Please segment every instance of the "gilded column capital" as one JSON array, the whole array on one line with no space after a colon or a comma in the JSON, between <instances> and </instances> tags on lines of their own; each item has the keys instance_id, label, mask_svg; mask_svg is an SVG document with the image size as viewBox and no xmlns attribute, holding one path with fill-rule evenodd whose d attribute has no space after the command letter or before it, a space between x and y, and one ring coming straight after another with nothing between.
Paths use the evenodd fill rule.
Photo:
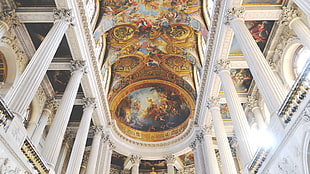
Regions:
<instances>
[{"instance_id":1,"label":"gilded column capital","mask_svg":"<svg viewBox=\"0 0 310 174\"><path fill-rule=\"evenodd\" d=\"M219 106L219 102L220 98L219 97L215 97L213 96L207 99L207 108L210 109L215 107L219 108L220 104Z\"/></svg>"},{"instance_id":2,"label":"gilded column capital","mask_svg":"<svg viewBox=\"0 0 310 174\"><path fill-rule=\"evenodd\" d=\"M214 68L214 72L218 74L219 73L222 71L226 70L229 71L230 69L230 61L226 59L219 59L215 65Z\"/></svg>"},{"instance_id":3,"label":"gilded column capital","mask_svg":"<svg viewBox=\"0 0 310 174\"><path fill-rule=\"evenodd\" d=\"M175 155L171 154L167 154L164 158L166 160L167 164L174 164L176 160L176 159Z\"/></svg>"},{"instance_id":4,"label":"gilded column capital","mask_svg":"<svg viewBox=\"0 0 310 174\"><path fill-rule=\"evenodd\" d=\"M72 24L74 18L73 18L72 14L72 10L71 9L67 9L61 8L63 9L54 9L53 12L54 21L56 22L59 21L64 21L70 24Z\"/></svg>"},{"instance_id":5,"label":"gilded column capital","mask_svg":"<svg viewBox=\"0 0 310 174\"><path fill-rule=\"evenodd\" d=\"M96 99L94 98L83 98L83 107L84 109L89 108L94 108L92 109L96 108Z\"/></svg>"},{"instance_id":6,"label":"gilded column capital","mask_svg":"<svg viewBox=\"0 0 310 174\"><path fill-rule=\"evenodd\" d=\"M142 158L142 156L141 155L133 154L130 156L130 160L133 165L139 165Z\"/></svg>"},{"instance_id":7,"label":"gilded column capital","mask_svg":"<svg viewBox=\"0 0 310 174\"><path fill-rule=\"evenodd\" d=\"M86 65L85 61L76 60L72 60L74 61L71 61L71 72L81 71L81 72L85 73L86 71Z\"/></svg>"},{"instance_id":8,"label":"gilded column capital","mask_svg":"<svg viewBox=\"0 0 310 174\"><path fill-rule=\"evenodd\" d=\"M239 18L240 19L244 19L245 15L245 8L243 7L238 8L234 7L233 8L229 8L226 10L224 24L230 24L232 20Z\"/></svg>"},{"instance_id":9,"label":"gilded column capital","mask_svg":"<svg viewBox=\"0 0 310 174\"><path fill-rule=\"evenodd\" d=\"M293 19L294 19L301 16L301 14L296 7L282 7L282 12L279 19L278 24L283 25L289 25Z\"/></svg>"}]
</instances>

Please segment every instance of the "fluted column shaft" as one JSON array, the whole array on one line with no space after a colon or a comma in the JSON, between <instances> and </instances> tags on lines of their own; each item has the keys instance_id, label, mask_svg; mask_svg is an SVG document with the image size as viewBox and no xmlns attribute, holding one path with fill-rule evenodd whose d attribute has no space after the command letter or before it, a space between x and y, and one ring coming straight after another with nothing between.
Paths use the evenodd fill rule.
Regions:
<instances>
[{"instance_id":1,"label":"fluted column shaft","mask_svg":"<svg viewBox=\"0 0 310 174\"><path fill-rule=\"evenodd\" d=\"M100 144L100 140L102 135L102 130L99 128L95 128L95 134L93 138L91 150L89 157L88 164L87 162L86 174L94 174L96 169L96 164L98 157L99 148Z\"/></svg>"},{"instance_id":2,"label":"fluted column shaft","mask_svg":"<svg viewBox=\"0 0 310 174\"><path fill-rule=\"evenodd\" d=\"M266 124L264 120L263 115L259 106L258 107L258 103L257 99L254 98L256 97L250 96L249 96L247 100L247 103L246 103L248 107L252 112L255 118L255 120L259 128L262 129L266 128Z\"/></svg>"},{"instance_id":3,"label":"fluted column shaft","mask_svg":"<svg viewBox=\"0 0 310 174\"><path fill-rule=\"evenodd\" d=\"M310 5L310 1L304 0L294 0L295 4L305 13L306 13L307 16L310 17L310 7L309 9Z\"/></svg>"},{"instance_id":4,"label":"fluted column shaft","mask_svg":"<svg viewBox=\"0 0 310 174\"><path fill-rule=\"evenodd\" d=\"M175 164L175 160L176 160L175 156L171 154L170 154L166 156L165 159L167 163L167 168L168 174L174 174L175 172L174 168Z\"/></svg>"},{"instance_id":5,"label":"fluted column shaft","mask_svg":"<svg viewBox=\"0 0 310 174\"><path fill-rule=\"evenodd\" d=\"M244 55L250 70L256 83L267 106L271 114L275 113L280 107L286 95L285 90L280 80L274 73L265 58L257 44L253 38L240 15L244 14L244 10L234 9L228 9L228 18L230 21L230 25L233 30L235 34L241 49Z\"/></svg>"},{"instance_id":6,"label":"fluted column shaft","mask_svg":"<svg viewBox=\"0 0 310 174\"><path fill-rule=\"evenodd\" d=\"M130 159L132 164L132 167L131 174L139 174L139 167L141 159L141 156L137 155L131 155Z\"/></svg>"},{"instance_id":7,"label":"fluted column shaft","mask_svg":"<svg viewBox=\"0 0 310 174\"><path fill-rule=\"evenodd\" d=\"M63 37L65 32L72 21L71 12L67 10L59 10L56 14L57 19L53 26L50 30L41 44L31 59L25 70L21 76L18 80L13 86L5 97L5 99L10 109L17 114L21 116L25 112L27 108L30 104L41 83L56 52Z\"/></svg>"},{"instance_id":8,"label":"fluted column shaft","mask_svg":"<svg viewBox=\"0 0 310 174\"><path fill-rule=\"evenodd\" d=\"M9 27L4 21L0 21L0 40L9 29Z\"/></svg>"},{"instance_id":9,"label":"fluted column shaft","mask_svg":"<svg viewBox=\"0 0 310 174\"><path fill-rule=\"evenodd\" d=\"M218 145L222 166L222 170L224 174L237 174L237 173L232 154L227 137L223 121L221 117L220 110L218 103L219 98L215 98L213 97L209 99L208 103L208 107L211 113L211 114L213 121L216 138L217 143Z\"/></svg>"},{"instance_id":10,"label":"fluted column shaft","mask_svg":"<svg viewBox=\"0 0 310 174\"><path fill-rule=\"evenodd\" d=\"M91 121L93 111L94 111L95 106L95 102L93 98L85 98L84 101L84 106L82 118L77 133L72 150L66 173L72 173L72 174L81 172L80 171L80 167L82 163L83 159L84 152L87 139Z\"/></svg>"},{"instance_id":11,"label":"fluted column shaft","mask_svg":"<svg viewBox=\"0 0 310 174\"><path fill-rule=\"evenodd\" d=\"M300 40L303 45L308 48L310 48L310 31L309 29L301 19L301 18L298 17L298 18L293 19L290 23L289 27L294 31Z\"/></svg>"},{"instance_id":12,"label":"fluted column shaft","mask_svg":"<svg viewBox=\"0 0 310 174\"><path fill-rule=\"evenodd\" d=\"M108 136L106 136L103 138L103 142L101 144L102 147L100 153L99 170L99 174L104 173L109 173L110 171L110 167L112 155L112 151L114 147L114 145L110 140Z\"/></svg>"},{"instance_id":13,"label":"fluted column shaft","mask_svg":"<svg viewBox=\"0 0 310 174\"><path fill-rule=\"evenodd\" d=\"M58 109L56 113L48 134L46 138L45 146L44 147L43 155L48 163L52 166L56 164L57 158L59 154L62 142L66 129L67 125L69 121L72 110L74 103L78 90L84 71L84 62L78 61L74 61L73 64L73 71L70 79L67 85Z\"/></svg>"},{"instance_id":14,"label":"fluted column shaft","mask_svg":"<svg viewBox=\"0 0 310 174\"><path fill-rule=\"evenodd\" d=\"M194 160L195 170L197 174L202 174L203 170L202 169L202 164L199 154L200 153L202 152L198 152L197 146L197 142L195 141L193 142L192 142L190 146L194 154Z\"/></svg>"},{"instance_id":15,"label":"fluted column shaft","mask_svg":"<svg viewBox=\"0 0 310 174\"><path fill-rule=\"evenodd\" d=\"M250 141L250 129L243 109L235 88L232 80L230 76L229 65L229 61L221 59L220 59L215 67L215 70L218 74L221 80L223 89L224 89L224 93L232 120L235 130L236 136L240 145L240 149L243 151L242 158L242 159L245 165L246 164L251 161L252 158L254 154L254 149Z\"/></svg>"},{"instance_id":16,"label":"fluted column shaft","mask_svg":"<svg viewBox=\"0 0 310 174\"><path fill-rule=\"evenodd\" d=\"M55 100L56 99L50 99L52 100L48 100L40 118L37 128L36 127L35 131L32 136L32 142L35 146L39 146L38 145L40 141L45 128L47 124L49 119L58 106L58 105Z\"/></svg>"},{"instance_id":17,"label":"fluted column shaft","mask_svg":"<svg viewBox=\"0 0 310 174\"><path fill-rule=\"evenodd\" d=\"M220 174L220 172L217 160L215 153L214 147L211 135L205 133L201 136L203 136L203 140L202 138L203 144L202 142L203 148L203 152L205 155L207 163L207 168L210 174Z\"/></svg>"}]
</instances>

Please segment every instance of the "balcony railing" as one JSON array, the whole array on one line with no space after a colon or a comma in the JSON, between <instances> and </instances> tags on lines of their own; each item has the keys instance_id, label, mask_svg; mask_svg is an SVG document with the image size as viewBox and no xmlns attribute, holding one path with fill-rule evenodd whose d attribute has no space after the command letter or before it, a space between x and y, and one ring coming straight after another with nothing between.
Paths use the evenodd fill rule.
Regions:
<instances>
[{"instance_id":1,"label":"balcony railing","mask_svg":"<svg viewBox=\"0 0 310 174\"><path fill-rule=\"evenodd\" d=\"M305 98L310 88L309 86L309 82L310 80L308 76L310 69L310 61L309 61L304 68L302 72L298 77L291 89L285 100L278 113L280 113L278 115L284 122L284 124L288 124L291 121L294 114L298 109L299 105Z\"/></svg>"},{"instance_id":2,"label":"balcony railing","mask_svg":"<svg viewBox=\"0 0 310 174\"><path fill-rule=\"evenodd\" d=\"M310 84L310 80L308 76L310 69L310 60L305 66L302 72L298 77L292 87L284 101L283 104L279 110L278 115L283 121L283 124L286 125L290 122L295 114L299 108L300 104L305 99L310 87L309 82ZM258 173L259 170L263 164L271 150L271 147L268 148L260 147L255 154L253 159L248 167L250 174L254 174Z\"/></svg>"}]
</instances>

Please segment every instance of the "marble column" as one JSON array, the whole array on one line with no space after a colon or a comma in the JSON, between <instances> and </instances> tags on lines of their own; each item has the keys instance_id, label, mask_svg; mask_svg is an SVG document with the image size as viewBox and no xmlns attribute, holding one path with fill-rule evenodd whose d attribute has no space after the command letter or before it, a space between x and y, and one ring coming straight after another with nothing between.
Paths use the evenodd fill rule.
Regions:
<instances>
[{"instance_id":1,"label":"marble column","mask_svg":"<svg viewBox=\"0 0 310 174\"><path fill-rule=\"evenodd\" d=\"M48 134L46 138L43 155L48 163L53 167L57 160L60 151L61 145L70 117L78 90L83 74L85 70L85 62L81 61L72 61L72 71L70 79L67 85L57 111L54 118L49 130Z\"/></svg>"},{"instance_id":2,"label":"marble column","mask_svg":"<svg viewBox=\"0 0 310 174\"><path fill-rule=\"evenodd\" d=\"M91 121L92 115L95 108L95 99L93 98L84 98L83 113L82 118L80 123L71 153L71 154L66 173L79 173L81 164L82 164L84 151L85 151L85 147L87 139Z\"/></svg>"},{"instance_id":3,"label":"marble column","mask_svg":"<svg viewBox=\"0 0 310 174\"><path fill-rule=\"evenodd\" d=\"M230 25L233 30L237 40L244 55L247 63L255 81L262 96L271 114L274 114L280 107L286 95L286 91L279 78L275 74L272 70L254 39L246 26L244 22L244 8L241 7L240 9L236 8L228 9L226 16L226 24L230 24Z\"/></svg>"},{"instance_id":4,"label":"marble column","mask_svg":"<svg viewBox=\"0 0 310 174\"><path fill-rule=\"evenodd\" d=\"M191 148L194 154L194 161L195 169L195 173L200 174L202 174L204 172L202 168L202 158L201 160L199 154L200 154L202 153L198 150L197 145L197 140L193 141L190 145L190 149Z\"/></svg>"},{"instance_id":5,"label":"marble column","mask_svg":"<svg viewBox=\"0 0 310 174\"><path fill-rule=\"evenodd\" d=\"M249 109L250 109L253 114L255 118L255 120L257 124L260 129L265 129L267 127L265 122L260 108L258 104L258 99L257 101L256 97L252 96L248 96L247 102L246 104Z\"/></svg>"},{"instance_id":6,"label":"marble column","mask_svg":"<svg viewBox=\"0 0 310 174\"><path fill-rule=\"evenodd\" d=\"M95 129L92 143L91 150L89 157L89 158L86 170L86 174L94 174L96 169L96 165L98 157L100 142L100 141L102 134L102 128L98 127L94 127L94 129Z\"/></svg>"},{"instance_id":7,"label":"marble column","mask_svg":"<svg viewBox=\"0 0 310 174\"><path fill-rule=\"evenodd\" d=\"M237 173L232 154L229 144L227 134L226 135L224 124L220 113L220 109L218 101L220 99L216 97L212 97L207 100L208 104L207 106L210 110L213 121L216 138L217 143L218 145L222 167L223 174L237 174ZM236 127L235 130L237 129Z\"/></svg>"},{"instance_id":8,"label":"marble column","mask_svg":"<svg viewBox=\"0 0 310 174\"><path fill-rule=\"evenodd\" d=\"M45 105L45 108L44 108L37 127L35 130L35 131L32 136L32 143L36 146L38 146L40 141L42 137L42 135L50 117L54 114L54 111L58 108L58 104L56 100L54 98L47 100L47 101Z\"/></svg>"},{"instance_id":9,"label":"marble column","mask_svg":"<svg viewBox=\"0 0 310 174\"><path fill-rule=\"evenodd\" d=\"M33 56L22 74L17 81L9 91L5 97L7 104L11 110L21 117L23 113L25 113L40 85L56 52L63 37L69 25L72 21L71 11L63 9L61 10L55 10L54 14L55 22L53 26L50 30Z\"/></svg>"},{"instance_id":10,"label":"marble column","mask_svg":"<svg viewBox=\"0 0 310 174\"><path fill-rule=\"evenodd\" d=\"M294 0L295 4L306 14L309 19L310 15L310 7L309 9L310 5L310 1L306 0Z\"/></svg>"},{"instance_id":11,"label":"marble column","mask_svg":"<svg viewBox=\"0 0 310 174\"><path fill-rule=\"evenodd\" d=\"M73 135L72 137L71 133L67 133L64 137L63 144L62 142L62 147L59 155L58 158L55 168L55 173L62 173L63 168L66 166L67 160L69 157L69 151L71 148L73 144ZM64 170L63 172L65 172Z\"/></svg>"},{"instance_id":12,"label":"marble column","mask_svg":"<svg viewBox=\"0 0 310 174\"><path fill-rule=\"evenodd\" d=\"M204 148L205 148L203 144L203 140L199 133L196 134L196 140L195 138L197 149L197 150L199 157L198 155L200 162L201 166L200 167L202 173L200 174L207 174L207 157L205 153L204 152Z\"/></svg>"},{"instance_id":13,"label":"marble column","mask_svg":"<svg viewBox=\"0 0 310 174\"><path fill-rule=\"evenodd\" d=\"M88 161L88 158L87 153L84 153L83 159L81 165L79 174L85 174L86 173L86 169Z\"/></svg>"},{"instance_id":14,"label":"marble column","mask_svg":"<svg viewBox=\"0 0 310 174\"><path fill-rule=\"evenodd\" d=\"M302 20L300 16L302 16L301 15L296 8L292 7L288 8L289 7L283 7L283 10L279 20L279 24L281 24L288 25L290 29L292 29L296 34L300 40L302 44L306 47L310 49L310 31L308 27ZM309 5L307 8L309 9Z\"/></svg>"},{"instance_id":15,"label":"marble column","mask_svg":"<svg viewBox=\"0 0 310 174\"><path fill-rule=\"evenodd\" d=\"M242 159L244 163L245 164L246 164L251 161L255 151L253 146L250 141L250 128L243 109L239 98L232 80L229 69L230 69L229 64L230 63L228 60L220 59L217 63L214 68L214 70L219 76L221 80L223 89L224 89L224 93L232 120L235 132L239 142L240 142L240 147L243 152L241 160Z\"/></svg>"},{"instance_id":16,"label":"marble column","mask_svg":"<svg viewBox=\"0 0 310 174\"><path fill-rule=\"evenodd\" d=\"M139 174L139 168L140 162L142 158L140 155L131 155L130 158L130 160L132 164L131 174Z\"/></svg>"},{"instance_id":17,"label":"marble column","mask_svg":"<svg viewBox=\"0 0 310 174\"><path fill-rule=\"evenodd\" d=\"M201 131L200 135L202 143L202 149L204 156L205 158L206 156L205 162L206 160L206 165L205 165L208 172L206 173L215 174L220 174L220 172L215 152L213 141L211 135L210 135L212 131L211 132L212 127L210 126L205 128L203 129L205 130Z\"/></svg>"},{"instance_id":18,"label":"marble column","mask_svg":"<svg viewBox=\"0 0 310 174\"><path fill-rule=\"evenodd\" d=\"M115 146L111 141L109 137L109 135L104 135L102 140L101 147L99 163L99 174L104 173L110 173L111 160L112 156L113 148L114 150Z\"/></svg>"},{"instance_id":19,"label":"marble column","mask_svg":"<svg viewBox=\"0 0 310 174\"><path fill-rule=\"evenodd\" d=\"M167 168L168 174L173 174L175 173L175 169L174 168L176 159L174 155L172 154L170 154L166 156L165 155L165 159L167 163Z\"/></svg>"}]
</instances>

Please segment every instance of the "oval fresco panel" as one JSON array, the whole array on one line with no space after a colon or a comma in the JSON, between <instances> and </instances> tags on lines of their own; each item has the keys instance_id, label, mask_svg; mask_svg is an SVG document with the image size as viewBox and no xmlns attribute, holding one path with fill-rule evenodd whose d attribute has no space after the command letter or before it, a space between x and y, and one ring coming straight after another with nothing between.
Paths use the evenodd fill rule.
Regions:
<instances>
[{"instance_id":1,"label":"oval fresco panel","mask_svg":"<svg viewBox=\"0 0 310 174\"><path fill-rule=\"evenodd\" d=\"M161 83L142 83L138 85L133 85L122 90L122 95L118 97L119 101L114 101L111 103L118 103L115 107L113 115L114 115L121 130L126 134L132 137L145 141L156 141L168 139L180 134L186 128L188 120L192 115L193 101L182 89L174 85L168 84L168 82L163 82Z\"/></svg>"}]
</instances>

